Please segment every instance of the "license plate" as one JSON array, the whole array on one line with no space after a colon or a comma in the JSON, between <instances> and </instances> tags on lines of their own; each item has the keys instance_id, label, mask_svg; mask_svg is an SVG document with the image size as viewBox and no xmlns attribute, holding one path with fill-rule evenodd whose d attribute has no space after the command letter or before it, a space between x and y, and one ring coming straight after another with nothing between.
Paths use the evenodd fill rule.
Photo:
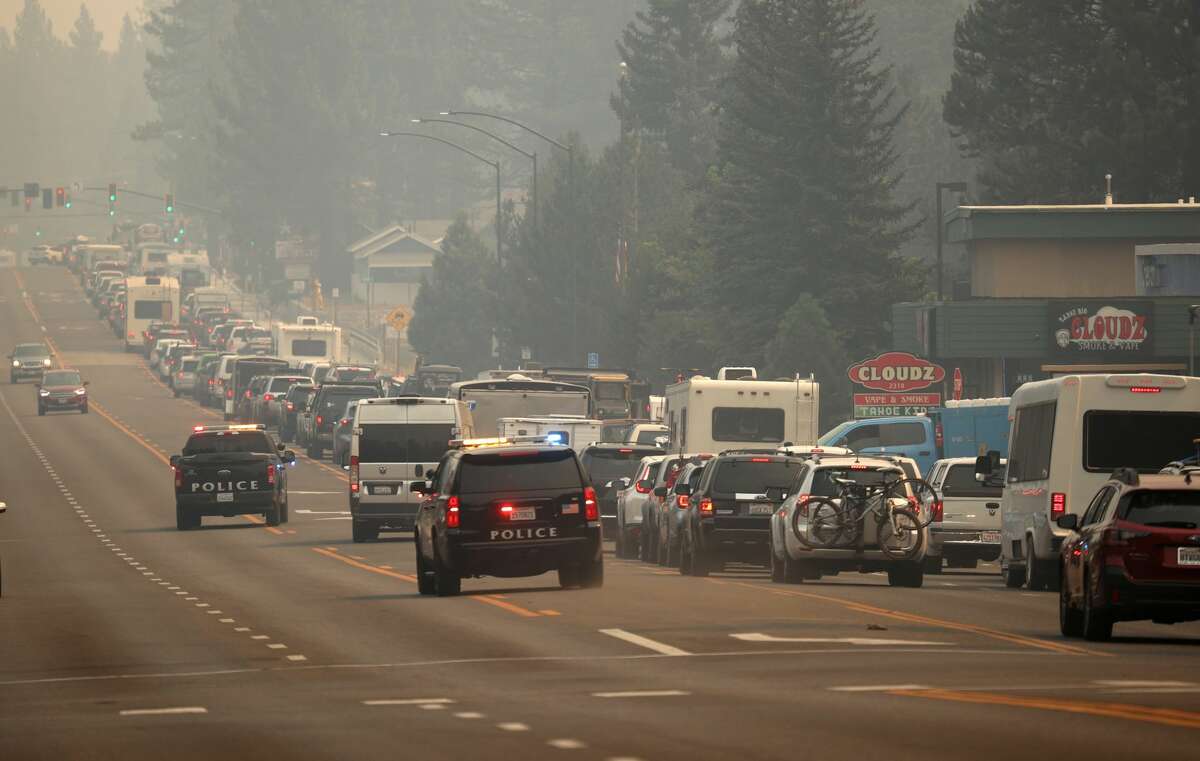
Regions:
<instances>
[{"instance_id":1,"label":"license plate","mask_svg":"<svg viewBox=\"0 0 1200 761\"><path fill-rule=\"evenodd\" d=\"M536 520L536 508L530 507L525 508L514 508L511 514L511 520L516 521L527 521Z\"/></svg>"},{"instance_id":2,"label":"license plate","mask_svg":"<svg viewBox=\"0 0 1200 761\"><path fill-rule=\"evenodd\" d=\"M376 486L371 489L371 494L385 495L389 495L393 494L393 488L390 486Z\"/></svg>"},{"instance_id":3,"label":"license plate","mask_svg":"<svg viewBox=\"0 0 1200 761\"><path fill-rule=\"evenodd\" d=\"M1200 566L1200 548L1194 547L1179 547L1177 550L1177 561L1180 566Z\"/></svg>"},{"instance_id":4,"label":"license plate","mask_svg":"<svg viewBox=\"0 0 1200 761\"><path fill-rule=\"evenodd\" d=\"M1001 539L1001 532L997 531L982 531L980 537L980 541L984 543L999 543Z\"/></svg>"},{"instance_id":5,"label":"license plate","mask_svg":"<svg viewBox=\"0 0 1200 761\"><path fill-rule=\"evenodd\" d=\"M234 502L234 493L217 493L216 498L217 502Z\"/></svg>"},{"instance_id":6,"label":"license plate","mask_svg":"<svg viewBox=\"0 0 1200 761\"><path fill-rule=\"evenodd\" d=\"M748 514L753 515L770 515L773 511L774 506L769 503L754 503L749 506Z\"/></svg>"}]
</instances>

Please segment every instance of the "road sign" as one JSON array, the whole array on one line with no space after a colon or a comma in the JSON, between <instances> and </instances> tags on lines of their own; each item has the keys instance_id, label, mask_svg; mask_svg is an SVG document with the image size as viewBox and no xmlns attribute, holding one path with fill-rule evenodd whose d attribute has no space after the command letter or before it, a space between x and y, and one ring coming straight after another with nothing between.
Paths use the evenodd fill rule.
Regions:
<instances>
[{"instance_id":1,"label":"road sign","mask_svg":"<svg viewBox=\"0 0 1200 761\"><path fill-rule=\"evenodd\" d=\"M600 364L599 361L599 357L598 353L594 352L589 352L587 355L587 368L592 369L599 368Z\"/></svg>"},{"instance_id":2,"label":"road sign","mask_svg":"<svg viewBox=\"0 0 1200 761\"><path fill-rule=\"evenodd\" d=\"M934 393L853 393L854 418L864 418L902 416L909 416L926 413L930 408L940 406L942 394Z\"/></svg>"},{"instance_id":3,"label":"road sign","mask_svg":"<svg viewBox=\"0 0 1200 761\"><path fill-rule=\"evenodd\" d=\"M386 321L392 328L398 332L403 332L411 321L413 313L410 307L402 304L394 308L387 316Z\"/></svg>"}]
</instances>

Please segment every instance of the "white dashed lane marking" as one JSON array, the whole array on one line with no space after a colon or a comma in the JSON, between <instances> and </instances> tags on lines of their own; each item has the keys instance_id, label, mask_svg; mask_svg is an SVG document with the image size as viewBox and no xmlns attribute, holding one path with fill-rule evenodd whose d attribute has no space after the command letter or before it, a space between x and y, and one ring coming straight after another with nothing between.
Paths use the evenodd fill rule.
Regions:
<instances>
[{"instance_id":1,"label":"white dashed lane marking","mask_svg":"<svg viewBox=\"0 0 1200 761\"><path fill-rule=\"evenodd\" d=\"M149 709L126 709L119 712L119 716L141 716L164 715L208 714L207 708L202 707L192 706L190 707L176 707Z\"/></svg>"},{"instance_id":2,"label":"white dashed lane marking","mask_svg":"<svg viewBox=\"0 0 1200 761\"><path fill-rule=\"evenodd\" d=\"M519 722L504 722L496 725L498 729L510 732L525 732L530 730L530 727L526 724Z\"/></svg>"}]
</instances>

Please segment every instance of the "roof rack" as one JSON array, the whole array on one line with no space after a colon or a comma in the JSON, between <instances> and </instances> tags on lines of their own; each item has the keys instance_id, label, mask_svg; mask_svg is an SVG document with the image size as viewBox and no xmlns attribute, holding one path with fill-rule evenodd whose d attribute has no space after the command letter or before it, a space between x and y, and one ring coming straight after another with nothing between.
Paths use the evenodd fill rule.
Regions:
<instances>
[{"instance_id":1,"label":"roof rack","mask_svg":"<svg viewBox=\"0 0 1200 761\"><path fill-rule=\"evenodd\" d=\"M1130 486L1138 486L1140 482L1138 473L1134 468L1125 467L1115 469L1110 478Z\"/></svg>"}]
</instances>

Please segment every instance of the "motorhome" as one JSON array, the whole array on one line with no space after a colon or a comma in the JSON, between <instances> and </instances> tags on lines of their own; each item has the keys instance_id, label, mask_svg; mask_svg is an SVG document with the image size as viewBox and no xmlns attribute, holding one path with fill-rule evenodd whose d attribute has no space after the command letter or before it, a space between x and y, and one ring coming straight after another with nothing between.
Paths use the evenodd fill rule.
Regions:
<instances>
[{"instance_id":1,"label":"motorhome","mask_svg":"<svg viewBox=\"0 0 1200 761\"><path fill-rule=\"evenodd\" d=\"M86 244L74 247L74 254L77 272L88 273L95 268L97 264L104 261L113 262L127 262L128 254L122 246L106 244Z\"/></svg>"},{"instance_id":2,"label":"motorhome","mask_svg":"<svg viewBox=\"0 0 1200 761\"><path fill-rule=\"evenodd\" d=\"M813 380L797 378L790 381L764 381L749 379L723 380L695 376L666 388L665 422L668 428L669 450L675 452L716 452L744 448L772 448L788 442L795 445L815 443L818 436L819 384Z\"/></svg>"},{"instance_id":3,"label":"motorhome","mask_svg":"<svg viewBox=\"0 0 1200 761\"><path fill-rule=\"evenodd\" d=\"M138 271L143 274L153 274L166 275L168 268L168 258L174 250L171 246L160 242L146 242L138 245L135 249L135 258Z\"/></svg>"},{"instance_id":4,"label":"motorhome","mask_svg":"<svg viewBox=\"0 0 1200 761\"><path fill-rule=\"evenodd\" d=\"M532 417L559 414L588 416L591 394L587 387L569 383L534 379L518 374L513 374L504 379L462 381L451 386L450 397L467 402L471 409L477 436L490 437L498 435L498 419L511 417Z\"/></svg>"},{"instance_id":5,"label":"motorhome","mask_svg":"<svg viewBox=\"0 0 1200 761\"><path fill-rule=\"evenodd\" d=\"M170 323L176 321L180 313L180 286L178 280L168 277L158 276L126 277L126 305L125 324L123 332L126 351L141 351L144 346L143 332L155 321Z\"/></svg>"},{"instance_id":6,"label":"motorhome","mask_svg":"<svg viewBox=\"0 0 1200 761\"><path fill-rule=\"evenodd\" d=\"M347 359L342 346L342 328L330 324L320 325L276 323L272 326L272 337L274 345L274 355L287 360L293 367L298 368L306 362L338 362Z\"/></svg>"},{"instance_id":7,"label":"motorhome","mask_svg":"<svg viewBox=\"0 0 1200 761\"><path fill-rule=\"evenodd\" d=\"M1013 394L1009 408L1010 429L1008 462L1001 502L1001 566L1008 586L1026 585L1033 589L1056 588L1059 548L1069 532L1055 525L1055 520L1065 514L1082 514L1103 483L1119 468L1133 468L1142 473L1155 473L1172 461L1194 457L1200 425L1200 378L1151 374L1100 374L1063 376L1024 384ZM988 476L987 456L977 467L980 479Z\"/></svg>"}]
</instances>

